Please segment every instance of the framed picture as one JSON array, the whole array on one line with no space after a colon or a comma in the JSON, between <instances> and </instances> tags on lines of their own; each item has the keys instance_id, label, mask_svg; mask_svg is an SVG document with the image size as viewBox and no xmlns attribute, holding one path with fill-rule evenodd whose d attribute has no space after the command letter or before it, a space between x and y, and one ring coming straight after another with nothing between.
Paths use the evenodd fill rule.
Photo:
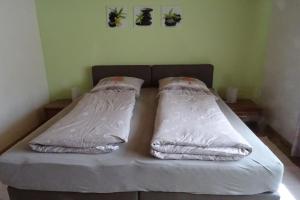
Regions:
<instances>
[{"instance_id":1,"label":"framed picture","mask_svg":"<svg viewBox=\"0 0 300 200\"><path fill-rule=\"evenodd\" d=\"M107 6L107 27L112 28L126 28L128 25L128 10L126 7L116 6Z\"/></svg>"},{"instance_id":2,"label":"framed picture","mask_svg":"<svg viewBox=\"0 0 300 200\"><path fill-rule=\"evenodd\" d=\"M182 21L182 11L180 7L176 6L163 6L161 9L162 26L165 27L177 27L181 25Z\"/></svg>"},{"instance_id":3,"label":"framed picture","mask_svg":"<svg viewBox=\"0 0 300 200\"><path fill-rule=\"evenodd\" d=\"M152 7L142 6L138 6L134 7L134 27L148 27L152 26L153 22L153 13L154 9Z\"/></svg>"}]
</instances>

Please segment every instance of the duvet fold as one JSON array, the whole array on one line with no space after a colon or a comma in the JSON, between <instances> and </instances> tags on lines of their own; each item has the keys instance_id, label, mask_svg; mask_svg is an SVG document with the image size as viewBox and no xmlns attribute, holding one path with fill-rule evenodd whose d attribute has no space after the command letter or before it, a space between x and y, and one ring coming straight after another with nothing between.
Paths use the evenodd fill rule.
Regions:
<instances>
[{"instance_id":1,"label":"duvet fold","mask_svg":"<svg viewBox=\"0 0 300 200\"><path fill-rule=\"evenodd\" d=\"M192 159L199 160L220 160L225 161L234 160L238 160L250 154L252 149L246 140L234 129L220 109L213 94L201 91L193 90L162 90L159 95L159 102L156 117L154 134L151 145L151 152L153 156L162 159Z\"/></svg>"},{"instance_id":2,"label":"duvet fold","mask_svg":"<svg viewBox=\"0 0 300 200\"><path fill-rule=\"evenodd\" d=\"M112 151L118 149L120 143L127 142L130 129L130 123L135 103L136 92L133 90L101 90L85 94L75 107L64 117L39 136L30 141L29 145L32 150L40 152L71 153L107 153Z\"/></svg>"}]
</instances>

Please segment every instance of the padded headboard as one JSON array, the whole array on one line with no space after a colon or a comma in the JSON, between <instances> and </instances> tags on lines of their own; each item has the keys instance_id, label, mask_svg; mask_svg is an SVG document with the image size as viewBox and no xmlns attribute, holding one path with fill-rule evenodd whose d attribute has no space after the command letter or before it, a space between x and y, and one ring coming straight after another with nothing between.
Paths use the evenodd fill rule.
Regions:
<instances>
[{"instance_id":1,"label":"padded headboard","mask_svg":"<svg viewBox=\"0 0 300 200\"><path fill-rule=\"evenodd\" d=\"M214 69L213 65L209 64L197 64L193 65L158 65L152 66L152 70L151 68L152 73L151 78L152 76L152 86L157 87L158 85L158 81L162 78L169 77L173 77L186 76L195 78L199 79L205 83L209 88L212 88L213 82L213 73Z\"/></svg>"},{"instance_id":2,"label":"padded headboard","mask_svg":"<svg viewBox=\"0 0 300 200\"><path fill-rule=\"evenodd\" d=\"M197 78L204 82L210 88L212 88L213 80L213 73L214 67L210 64L197 64L193 65L156 65L152 66L142 65L117 65L109 66L111 65L97 66L92 66L92 71L93 87L98 83L100 79L110 76L128 76L140 78L145 81L143 87L158 87L158 82L161 78L170 77L187 76Z\"/></svg>"},{"instance_id":3,"label":"padded headboard","mask_svg":"<svg viewBox=\"0 0 300 200\"><path fill-rule=\"evenodd\" d=\"M92 69L92 74L93 86L94 86L98 83L100 79L111 76L127 76L139 78L143 79L145 81L143 85L143 87L150 87L151 85L151 67L146 65L130 65L132 66L125 65L117 66L119 65L115 65L111 66L108 65L104 66L93 66Z\"/></svg>"}]
</instances>

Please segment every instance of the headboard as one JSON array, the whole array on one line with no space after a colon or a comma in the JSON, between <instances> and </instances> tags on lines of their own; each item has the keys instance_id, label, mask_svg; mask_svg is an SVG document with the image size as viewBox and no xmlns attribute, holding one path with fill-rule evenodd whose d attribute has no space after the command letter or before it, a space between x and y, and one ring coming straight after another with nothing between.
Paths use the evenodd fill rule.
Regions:
<instances>
[{"instance_id":1,"label":"headboard","mask_svg":"<svg viewBox=\"0 0 300 200\"><path fill-rule=\"evenodd\" d=\"M94 86L98 83L100 79L110 76L127 76L139 78L143 79L145 81L143 85L145 87L150 87L151 85L151 67L146 65L119 65L121 66L116 65L112 66L106 65L104 66L93 66L92 69L92 74L93 86Z\"/></svg>"},{"instance_id":2,"label":"headboard","mask_svg":"<svg viewBox=\"0 0 300 200\"><path fill-rule=\"evenodd\" d=\"M193 65L157 65L153 66L151 70L152 74L151 73L152 86L156 87L158 86L158 82L161 78L170 77L186 76L196 78L202 81L210 88L212 88L213 82L213 73L214 69L213 65L209 64L197 64Z\"/></svg>"},{"instance_id":3,"label":"headboard","mask_svg":"<svg viewBox=\"0 0 300 200\"><path fill-rule=\"evenodd\" d=\"M128 76L140 78L145 81L143 87L158 87L158 81L162 78L173 76L174 77L183 76L187 76L197 78L204 82L210 88L212 88L213 80L213 73L214 67L210 64L197 64L193 65L155 65L151 66L145 65L115 65L111 66L107 65L103 66L92 66L92 73L93 87L98 83L100 79L110 76Z\"/></svg>"}]
</instances>

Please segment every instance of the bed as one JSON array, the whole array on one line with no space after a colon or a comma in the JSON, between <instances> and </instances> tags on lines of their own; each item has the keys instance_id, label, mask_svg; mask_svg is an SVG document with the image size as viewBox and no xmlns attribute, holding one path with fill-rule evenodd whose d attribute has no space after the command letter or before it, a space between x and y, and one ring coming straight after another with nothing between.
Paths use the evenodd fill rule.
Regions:
<instances>
[{"instance_id":1,"label":"bed","mask_svg":"<svg viewBox=\"0 0 300 200\"><path fill-rule=\"evenodd\" d=\"M108 154L100 155L62 154L39 153L33 152L28 148L27 142L42 132L70 111L76 105L75 101L68 107L17 144L0 157L0 180L9 186L8 190L11 200L30 199L34 200L41 199L92 199L112 200L116 199L135 200L166 200L170 199L209 200L255 200L277 200L281 197L275 192L282 179L283 169L282 163L278 159L247 127L230 109L222 100L218 102L219 106L236 130L240 132L254 148L252 154L244 159L231 162L174 160L170 161L154 159L150 154L150 146L157 103L157 91L156 86L159 79L168 76L191 76L200 79L212 88L213 72L213 65L206 65L130 66L96 66L92 67L93 83L106 76L119 75L132 76L146 80L140 97L137 101L132 120L129 142L120 146L119 150Z\"/></svg>"}]
</instances>

